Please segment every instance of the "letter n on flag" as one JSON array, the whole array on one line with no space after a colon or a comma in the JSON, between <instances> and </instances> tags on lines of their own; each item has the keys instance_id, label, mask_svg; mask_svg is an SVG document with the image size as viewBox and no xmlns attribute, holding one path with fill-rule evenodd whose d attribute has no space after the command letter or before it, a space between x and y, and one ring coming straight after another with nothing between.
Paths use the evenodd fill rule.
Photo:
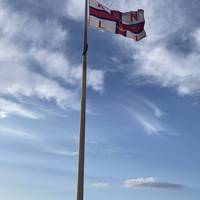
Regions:
<instances>
[{"instance_id":1,"label":"letter n on flag","mask_svg":"<svg viewBox=\"0 0 200 200\"><path fill-rule=\"evenodd\" d=\"M95 0L89 0L89 14L90 18L89 22L91 26L111 32L122 35L126 37L134 39L136 41L138 41L146 37L146 33L144 29L145 22L144 15L144 10L140 9L137 11L132 11L123 13L119 11L113 10L111 10L105 6Z\"/></svg>"}]
</instances>

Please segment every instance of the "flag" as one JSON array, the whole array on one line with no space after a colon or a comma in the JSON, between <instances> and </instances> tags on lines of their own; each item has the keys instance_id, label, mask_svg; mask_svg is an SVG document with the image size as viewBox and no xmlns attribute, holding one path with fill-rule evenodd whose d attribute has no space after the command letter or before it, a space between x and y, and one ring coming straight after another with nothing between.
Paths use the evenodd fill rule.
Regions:
<instances>
[{"instance_id":1,"label":"flag","mask_svg":"<svg viewBox=\"0 0 200 200\"><path fill-rule=\"evenodd\" d=\"M89 24L94 27L101 29L118 34L122 35L126 37L134 39L136 42L142 39L147 36L146 35L144 28L145 23L144 14L144 10L140 9L137 11L124 12L124 13L115 10L111 10L105 6L95 0L89 0Z\"/></svg>"}]
</instances>

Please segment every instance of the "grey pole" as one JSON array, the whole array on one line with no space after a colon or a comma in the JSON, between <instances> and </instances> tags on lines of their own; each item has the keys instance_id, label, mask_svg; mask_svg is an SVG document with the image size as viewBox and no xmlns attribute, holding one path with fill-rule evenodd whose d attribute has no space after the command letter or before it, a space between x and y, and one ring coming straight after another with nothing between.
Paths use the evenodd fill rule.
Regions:
<instances>
[{"instance_id":1,"label":"grey pole","mask_svg":"<svg viewBox=\"0 0 200 200\"><path fill-rule=\"evenodd\" d=\"M80 122L80 129L79 148L78 167L78 174L77 193L77 200L83 200L84 196L84 171L85 143L85 132L86 112L86 93L87 73L87 51L88 47L87 40L87 35L88 21L88 0L85 0L85 12L84 25L83 48L82 61L83 65L82 72L82 88L81 103Z\"/></svg>"}]
</instances>

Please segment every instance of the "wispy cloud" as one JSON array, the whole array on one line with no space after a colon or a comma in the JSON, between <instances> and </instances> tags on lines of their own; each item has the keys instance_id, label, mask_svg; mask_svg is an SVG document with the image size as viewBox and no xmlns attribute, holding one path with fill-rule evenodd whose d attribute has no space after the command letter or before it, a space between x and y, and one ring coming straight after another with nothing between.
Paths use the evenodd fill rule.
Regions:
<instances>
[{"instance_id":1,"label":"wispy cloud","mask_svg":"<svg viewBox=\"0 0 200 200\"><path fill-rule=\"evenodd\" d=\"M126 188L147 188L164 189L181 189L185 187L185 186L180 184L167 182L162 182L158 181L154 178L152 177L148 177L150 178L143 178L131 179L125 180L123 186Z\"/></svg>"},{"instance_id":2,"label":"wispy cloud","mask_svg":"<svg viewBox=\"0 0 200 200\"><path fill-rule=\"evenodd\" d=\"M78 155L78 151L72 151L62 150L58 148L47 148L47 151L50 153L60 156L74 157Z\"/></svg>"},{"instance_id":3,"label":"wispy cloud","mask_svg":"<svg viewBox=\"0 0 200 200\"><path fill-rule=\"evenodd\" d=\"M65 46L69 38L68 30L65 27L65 30L59 20L63 15L63 13L47 19L43 19L38 17L27 10L19 11L10 6L11 2L4 2L0 1L0 27L1 31L0 46L0 63L1 67L0 76L0 95L10 95L16 97L23 97L28 99L35 97L42 100L51 101L55 101L62 109L79 109L79 94L81 78L81 68L80 64L72 64L68 56L67 55ZM102 91L104 82L104 72L100 70L94 70L90 69L88 73L88 86L89 86L96 91ZM31 5L26 7L31 9ZM65 1L61 2L64 6ZM2 117L4 114L0 113Z\"/></svg>"},{"instance_id":4,"label":"wispy cloud","mask_svg":"<svg viewBox=\"0 0 200 200\"><path fill-rule=\"evenodd\" d=\"M132 119L137 121L145 131L147 134L152 135L157 135L168 132L169 131L164 123L163 124L162 118L164 114L164 113L156 104L151 101L145 98L141 97L135 97L135 102L131 104L127 107L125 108L128 112L130 115L130 116Z\"/></svg>"},{"instance_id":5,"label":"wispy cloud","mask_svg":"<svg viewBox=\"0 0 200 200\"><path fill-rule=\"evenodd\" d=\"M152 135L157 135L163 132L164 132L168 131L164 127L162 123L159 119L155 118L154 116L143 113L143 114L137 112L133 112L133 114L136 119L144 129L145 130L147 134Z\"/></svg>"},{"instance_id":6,"label":"wispy cloud","mask_svg":"<svg viewBox=\"0 0 200 200\"><path fill-rule=\"evenodd\" d=\"M5 118L9 116L10 115L14 115L27 118L33 119L37 119L41 118L41 115L38 114L26 108L19 104L12 101L6 99L0 98L0 118Z\"/></svg>"},{"instance_id":7,"label":"wispy cloud","mask_svg":"<svg viewBox=\"0 0 200 200\"><path fill-rule=\"evenodd\" d=\"M106 182L94 182L96 183L92 183L91 186L92 187L98 189L107 189L112 187L112 185L110 183Z\"/></svg>"},{"instance_id":8,"label":"wispy cloud","mask_svg":"<svg viewBox=\"0 0 200 200\"><path fill-rule=\"evenodd\" d=\"M164 115L163 111L161 111L161 109L152 102L144 98L141 98L144 103L151 109L152 109L156 117L160 118L161 117Z\"/></svg>"}]
</instances>

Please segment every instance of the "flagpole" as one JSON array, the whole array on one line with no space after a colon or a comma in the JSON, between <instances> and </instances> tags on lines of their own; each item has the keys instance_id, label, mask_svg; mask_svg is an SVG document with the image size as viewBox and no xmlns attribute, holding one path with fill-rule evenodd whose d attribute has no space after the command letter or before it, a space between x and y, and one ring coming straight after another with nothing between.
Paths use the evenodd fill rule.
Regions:
<instances>
[{"instance_id":1,"label":"flagpole","mask_svg":"<svg viewBox=\"0 0 200 200\"><path fill-rule=\"evenodd\" d=\"M87 73L87 56L88 42L87 44L88 34L88 0L85 0L85 9L84 26L83 45L82 64L82 87L81 102L80 121L80 131L79 146L78 165L78 174L77 193L77 200L83 200L84 196L84 170L85 150L85 132L86 112L86 93Z\"/></svg>"}]
</instances>

